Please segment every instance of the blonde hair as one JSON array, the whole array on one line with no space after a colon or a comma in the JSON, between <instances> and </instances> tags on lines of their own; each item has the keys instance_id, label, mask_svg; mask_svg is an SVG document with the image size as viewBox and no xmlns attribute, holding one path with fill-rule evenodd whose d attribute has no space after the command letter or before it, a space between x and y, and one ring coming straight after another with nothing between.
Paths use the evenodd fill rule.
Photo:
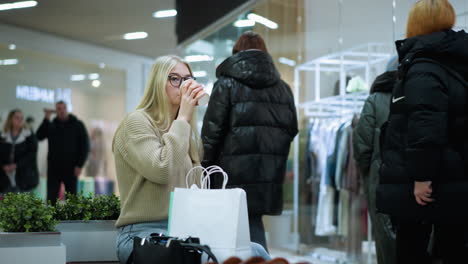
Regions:
<instances>
[{"instance_id":1,"label":"blonde hair","mask_svg":"<svg viewBox=\"0 0 468 264\"><path fill-rule=\"evenodd\" d=\"M451 29L455 25L456 15L453 7L448 0L421 0L414 4L410 11L407 24L406 38L408 38L416 36L429 34L435 32Z\"/></svg>"},{"instance_id":2,"label":"blonde hair","mask_svg":"<svg viewBox=\"0 0 468 264\"><path fill-rule=\"evenodd\" d=\"M169 75L171 71L178 63L182 63L186 65L191 75L192 74L192 70L189 64L180 57L173 55L168 55L157 58L152 68L146 87L143 97L136 109L141 109L148 113L159 128L164 131L168 130L172 122L171 111L171 106L166 91L166 86Z\"/></svg>"},{"instance_id":3,"label":"blonde hair","mask_svg":"<svg viewBox=\"0 0 468 264\"><path fill-rule=\"evenodd\" d=\"M171 114L171 105L166 91L166 87L169 75L171 71L177 64L182 63L186 65L191 75L193 75L193 72L188 62L175 55L168 55L164 56L158 57L153 65L145 90L143 97L136 109L139 110L144 110L152 119L159 130L164 131L168 131L173 121ZM203 155L203 151L200 137L197 131L196 115L194 112L191 123L193 133L191 141L195 143L196 150L191 149L191 151L197 151L200 159Z\"/></svg>"},{"instance_id":4,"label":"blonde hair","mask_svg":"<svg viewBox=\"0 0 468 264\"><path fill-rule=\"evenodd\" d=\"M3 130L6 134L7 133L13 130L13 117L17 112L21 113L23 112L19 109L14 109L10 111L4 125ZM22 128L24 128L24 123L23 126Z\"/></svg>"}]
</instances>

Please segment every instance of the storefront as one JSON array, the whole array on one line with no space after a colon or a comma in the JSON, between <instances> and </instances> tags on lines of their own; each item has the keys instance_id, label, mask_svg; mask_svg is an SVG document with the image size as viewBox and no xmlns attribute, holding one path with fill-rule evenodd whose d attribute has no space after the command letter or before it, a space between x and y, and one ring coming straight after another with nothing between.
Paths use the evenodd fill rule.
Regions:
<instances>
[{"instance_id":1,"label":"storefront","mask_svg":"<svg viewBox=\"0 0 468 264\"><path fill-rule=\"evenodd\" d=\"M335 122L344 124L360 113L374 78L386 70L387 63L396 56L394 41L405 38L406 22L410 7L415 1L375 1L369 0L305 1L301 0L289 1L266 0L253 2L226 16L223 20L181 44L180 48L193 67L197 78L211 90L216 80L215 72L218 65L232 54L232 48L239 35L248 30L256 31L264 37L268 50L283 78L294 91L299 113L300 133L291 149L284 189L284 211L282 216L265 218L271 246L291 249L319 259L335 261L340 264L350 260L356 263L370 263L375 256L366 254L374 249L366 240L372 241L372 229L367 216L367 207L359 177L355 186L340 191L336 186L328 186L320 184L320 177L310 170L311 162L326 164L327 157L318 157L309 150L311 125L317 120L335 118ZM466 12L468 1L451 1L458 15L456 30L467 28ZM357 172L355 167L336 174L344 177ZM338 212L344 208L349 208L349 215ZM349 199L346 203L337 202L341 199ZM201 108L199 116L203 116L205 110ZM324 188L330 188L328 192L320 192ZM349 161L340 165L347 168Z\"/></svg>"}]
</instances>

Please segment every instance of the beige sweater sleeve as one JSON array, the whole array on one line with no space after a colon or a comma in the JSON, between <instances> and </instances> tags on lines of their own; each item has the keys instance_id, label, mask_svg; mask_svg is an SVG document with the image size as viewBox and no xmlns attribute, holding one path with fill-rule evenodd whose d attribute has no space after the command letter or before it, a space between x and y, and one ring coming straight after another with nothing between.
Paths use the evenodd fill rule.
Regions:
<instances>
[{"instance_id":1,"label":"beige sweater sleeve","mask_svg":"<svg viewBox=\"0 0 468 264\"><path fill-rule=\"evenodd\" d=\"M152 182L160 184L168 184L169 176L174 174L174 169L184 163L184 160L189 150L191 127L189 123L179 120L175 120L168 132L161 136L156 133L152 126L150 121L141 114L137 115L131 116L125 121L126 140L124 143L124 159L133 166L135 170L145 178Z\"/></svg>"}]
</instances>

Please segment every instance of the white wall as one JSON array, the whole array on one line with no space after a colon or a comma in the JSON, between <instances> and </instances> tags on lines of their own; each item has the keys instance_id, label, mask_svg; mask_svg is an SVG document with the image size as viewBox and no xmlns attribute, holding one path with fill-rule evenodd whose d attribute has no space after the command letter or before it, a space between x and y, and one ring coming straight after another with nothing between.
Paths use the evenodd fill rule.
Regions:
<instances>
[{"instance_id":1,"label":"white wall","mask_svg":"<svg viewBox=\"0 0 468 264\"><path fill-rule=\"evenodd\" d=\"M0 42L5 43L14 43L18 48L27 49L79 60L85 62L98 64L103 63L111 67L125 70L126 74L126 112L131 111L136 107L144 90L146 79L144 68L146 64L150 65L153 63L153 59L110 49L58 37L44 33L32 31L4 24L0 24Z\"/></svg>"}]
</instances>

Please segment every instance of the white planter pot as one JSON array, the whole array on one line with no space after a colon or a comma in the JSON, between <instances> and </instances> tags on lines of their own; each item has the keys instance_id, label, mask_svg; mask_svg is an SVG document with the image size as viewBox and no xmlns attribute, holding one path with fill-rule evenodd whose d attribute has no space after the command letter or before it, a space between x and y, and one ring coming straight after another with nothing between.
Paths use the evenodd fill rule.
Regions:
<instances>
[{"instance_id":1,"label":"white planter pot","mask_svg":"<svg viewBox=\"0 0 468 264\"><path fill-rule=\"evenodd\" d=\"M58 232L29 232L31 233L0 232L0 249L1 263L21 264L26 263L49 264L64 264L66 260L66 247L61 242L61 234Z\"/></svg>"},{"instance_id":2,"label":"white planter pot","mask_svg":"<svg viewBox=\"0 0 468 264\"><path fill-rule=\"evenodd\" d=\"M116 247L117 229L115 226L115 220L100 220L96 221L92 220L87 222L83 221L60 221L56 228L62 233L61 240L63 244L67 246L67 253L66 258L67 262L117 261Z\"/></svg>"}]
</instances>

